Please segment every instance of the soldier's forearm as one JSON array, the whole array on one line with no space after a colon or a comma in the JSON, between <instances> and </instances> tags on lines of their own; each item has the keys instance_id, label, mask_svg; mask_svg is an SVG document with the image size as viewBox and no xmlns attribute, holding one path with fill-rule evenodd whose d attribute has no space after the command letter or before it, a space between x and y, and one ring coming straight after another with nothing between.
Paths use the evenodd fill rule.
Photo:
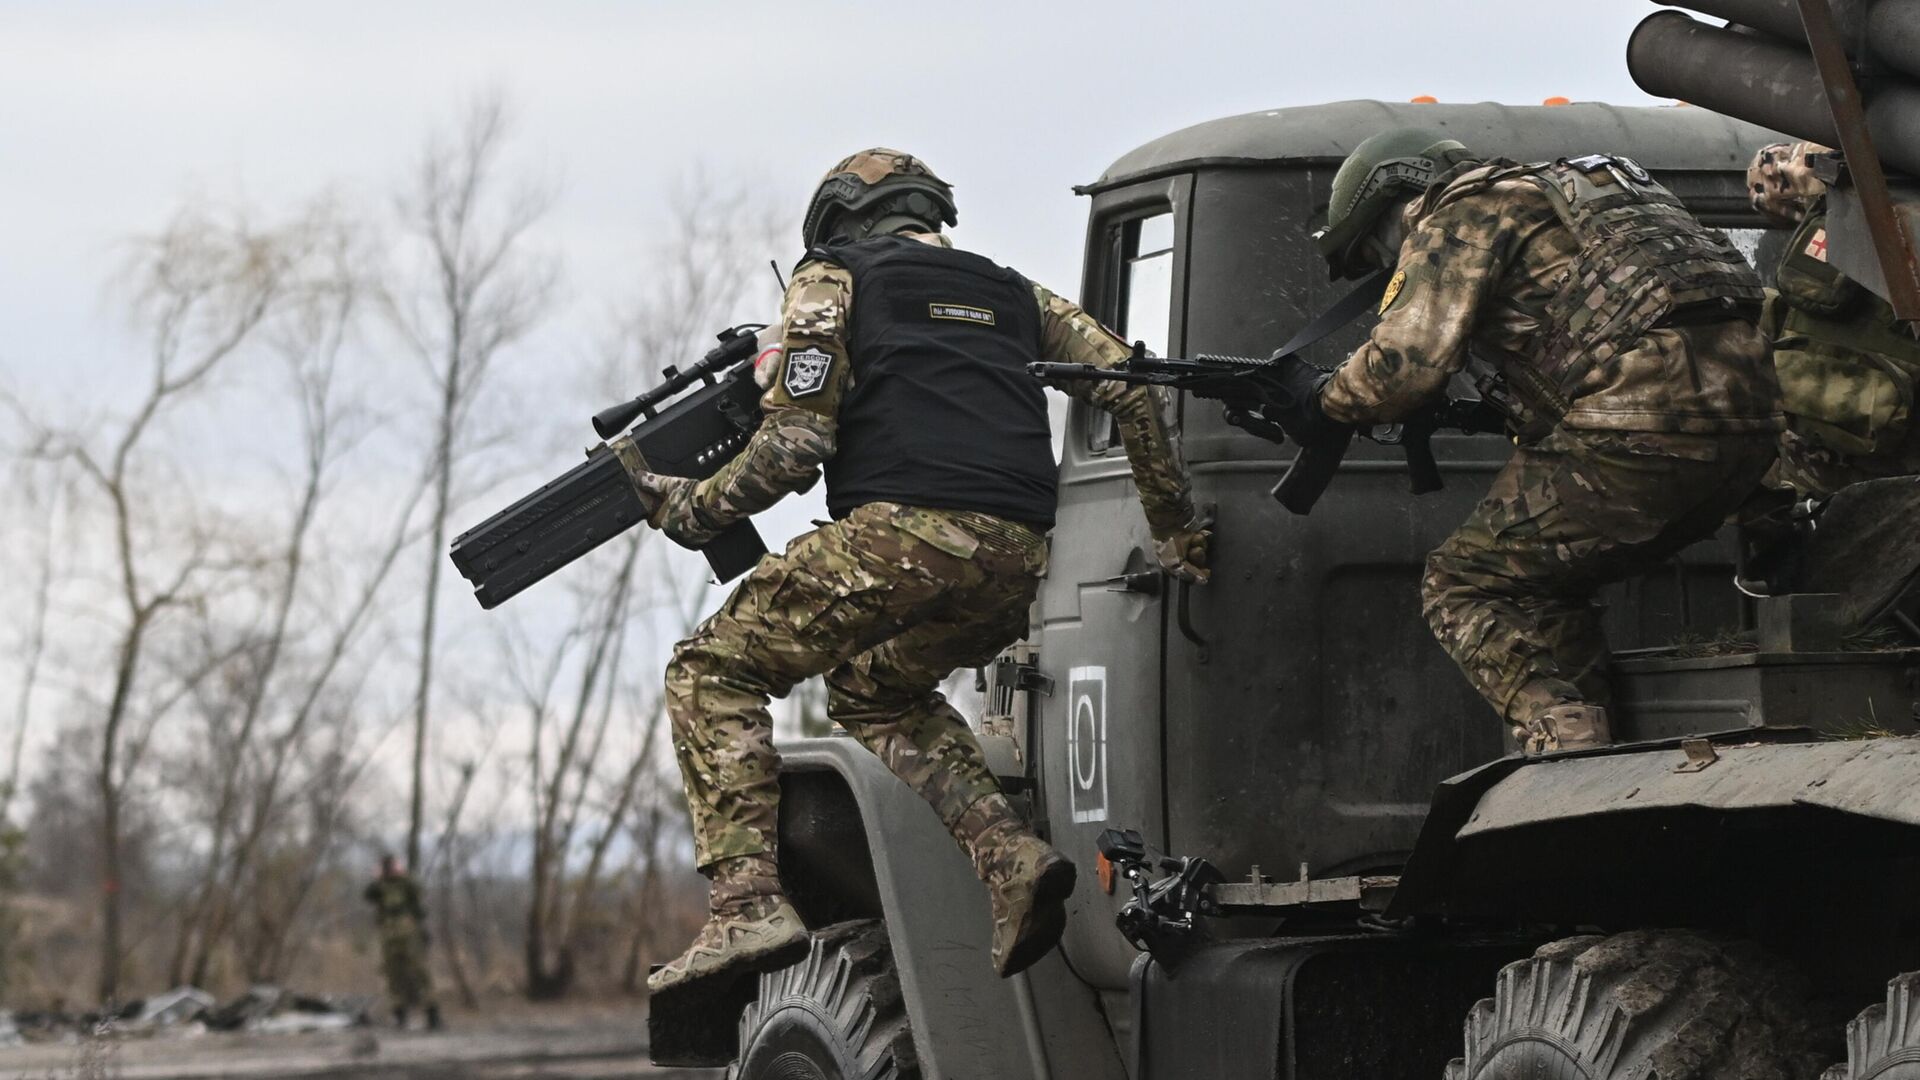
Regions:
<instances>
[{"instance_id":1,"label":"soldier's forearm","mask_svg":"<svg viewBox=\"0 0 1920 1080\"><path fill-rule=\"evenodd\" d=\"M1104 400L1096 397L1096 401L1113 415L1124 446L1146 516L1156 536L1187 526L1194 517L1190 480L1171 418L1171 402L1164 390L1155 387L1102 384L1125 390Z\"/></svg>"},{"instance_id":2,"label":"soldier's forearm","mask_svg":"<svg viewBox=\"0 0 1920 1080\"><path fill-rule=\"evenodd\" d=\"M769 413L745 448L734 460L700 484L683 486L671 496L666 515L693 523L709 539L734 523L769 508L789 493L805 491L817 481L822 466L835 452L836 426L831 420L805 410L790 409Z\"/></svg>"},{"instance_id":3,"label":"soldier's forearm","mask_svg":"<svg viewBox=\"0 0 1920 1080\"><path fill-rule=\"evenodd\" d=\"M1369 364L1369 355L1363 352L1354 355L1328 382L1321 396L1321 407L1326 416L1341 423L1358 424L1395 423L1418 411L1443 392L1452 372L1420 366L1402 367L1389 378L1382 378Z\"/></svg>"}]
</instances>

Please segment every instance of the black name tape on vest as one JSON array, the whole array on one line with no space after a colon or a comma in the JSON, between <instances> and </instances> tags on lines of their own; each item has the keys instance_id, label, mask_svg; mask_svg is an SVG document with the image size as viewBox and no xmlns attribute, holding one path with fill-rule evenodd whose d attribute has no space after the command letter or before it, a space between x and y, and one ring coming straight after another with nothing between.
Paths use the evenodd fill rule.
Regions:
<instances>
[{"instance_id":1,"label":"black name tape on vest","mask_svg":"<svg viewBox=\"0 0 1920 1080\"><path fill-rule=\"evenodd\" d=\"M929 314L931 318L963 322L977 325L992 326L996 323L995 313L988 309L968 305L937 303L929 303Z\"/></svg>"}]
</instances>

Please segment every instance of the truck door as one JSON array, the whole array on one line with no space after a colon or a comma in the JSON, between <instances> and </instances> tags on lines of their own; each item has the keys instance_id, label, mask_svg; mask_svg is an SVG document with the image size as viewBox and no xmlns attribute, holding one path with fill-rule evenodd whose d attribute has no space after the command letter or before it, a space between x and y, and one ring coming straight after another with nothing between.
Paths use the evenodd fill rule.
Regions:
<instances>
[{"instance_id":1,"label":"truck door","mask_svg":"<svg viewBox=\"0 0 1920 1080\"><path fill-rule=\"evenodd\" d=\"M1107 414L1075 401L1069 412L1062 452L1060 504L1050 571L1040 593L1040 666L1054 687L1042 700L1038 763L1041 809L1056 844L1080 865L1084 876L1073 900L1065 947L1077 973L1099 987L1122 989L1135 951L1117 934L1112 917L1124 896L1108 896L1095 879L1095 837L1110 825L1137 828L1154 844L1165 843L1162 660L1170 607L1178 598L1172 583L1159 572L1123 447ZM1176 354L1181 341L1179 306L1185 275L1180 243L1192 180L1185 176L1101 194L1094 206L1082 293L1083 306L1129 340L1140 340L1160 355Z\"/></svg>"}]
</instances>

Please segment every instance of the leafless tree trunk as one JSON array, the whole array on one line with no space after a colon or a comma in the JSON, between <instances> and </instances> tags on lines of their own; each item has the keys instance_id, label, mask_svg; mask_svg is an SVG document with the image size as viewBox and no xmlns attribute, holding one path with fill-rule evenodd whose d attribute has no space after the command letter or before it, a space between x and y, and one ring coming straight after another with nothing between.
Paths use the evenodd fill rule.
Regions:
<instances>
[{"instance_id":1,"label":"leafless tree trunk","mask_svg":"<svg viewBox=\"0 0 1920 1080\"><path fill-rule=\"evenodd\" d=\"M210 852L205 876L181 923L169 972L170 981L205 985L212 953L230 922L234 899L227 862L260 727L267 720L281 676L325 487L342 449L354 436L339 430L350 409L336 393L342 348L353 325L364 289L356 239L344 225L334 221L322 244L325 273L309 285L297 310L271 336L288 367L299 412L301 476L279 551L262 561L262 571L272 578L265 626L255 634L245 669L237 675L239 700L215 705L223 724L237 711L237 721L226 738L209 739L216 792L210 823ZM230 875L235 880L246 870L244 858L236 859Z\"/></svg>"},{"instance_id":2,"label":"leafless tree trunk","mask_svg":"<svg viewBox=\"0 0 1920 1080\"><path fill-rule=\"evenodd\" d=\"M637 808L652 801L661 719L659 693L631 693L619 675L633 636L633 614L648 598L645 534L635 534L621 548L619 561L596 562L603 574L577 602L575 619L535 678L529 671L519 679L531 723L528 765L535 811L525 945L527 992L537 998L562 996L571 990L587 927L597 925L595 910L605 910L609 857ZM733 322L770 317L776 294L762 258L773 246L777 220L746 187L731 188L694 177L672 201L665 237L646 259L652 275L629 309L609 352L600 390L610 398L626 396L655 379L663 368L697 354L714 331ZM603 750L618 709L643 717L639 742L618 772L603 773ZM682 634L693 625L705 588L674 593L679 621L666 630ZM554 676L565 668L578 671L568 700L554 701ZM657 685L657 672L636 675L649 686Z\"/></svg>"},{"instance_id":3,"label":"leafless tree trunk","mask_svg":"<svg viewBox=\"0 0 1920 1080\"><path fill-rule=\"evenodd\" d=\"M463 1004L469 1008L477 1007L479 998L466 965L455 929L456 878L461 822L481 761L471 759L460 763L459 770L460 777L449 806L431 864L419 870L423 880L439 880L433 907L440 941L440 951L447 959L447 965Z\"/></svg>"},{"instance_id":4,"label":"leafless tree trunk","mask_svg":"<svg viewBox=\"0 0 1920 1080\"><path fill-rule=\"evenodd\" d=\"M34 576L28 627L21 652L21 673L8 763L4 780L0 780L0 826L9 821L12 802L20 793L26 738L31 724L32 702L39 681L47 640L47 623L52 585L59 570L56 537L60 531L65 493L63 471L55 467L45 484L35 475L37 462L28 461L19 484L23 494L22 518L37 525L33 556Z\"/></svg>"},{"instance_id":5,"label":"leafless tree trunk","mask_svg":"<svg viewBox=\"0 0 1920 1080\"><path fill-rule=\"evenodd\" d=\"M392 299L394 321L427 368L436 394L434 434L429 460L431 487L426 553L427 571L420 623L418 668L413 701L413 738L407 853L409 865L418 866L425 806L425 772L432 701L439 593L450 512L455 508L455 474L465 446L469 418L499 350L523 338L548 308L555 281L554 265L529 251L528 234L548 207L546 197L530 188L502 192L501 159L509 128L503 103L497 96L480 99L468 109L456 137L433 139L400 206L406 228L426 246L427 268Z\"/></svg>"},{"instance_id":6,"label":"leafless tree trunk","mask_svg":"<svg viewBox=\"0 0 1920 1080\"><path fill-rule=\"evenodd\" d=\"M194 604L212 560L210 539L192 524L190 504L150 500L143 484L149 440L158 420L198 391L301 286L298 272L313 243L310 221L279 229L262 229L241 218L222 220L191 208L179 214L163 232L136 244L129 265L136 315L149 332L149 376L142 398L100 447L82 435L39 431L37 440L40 455L69 461L106 504L121 622L113 634L111 687L101 726L100 750L94 781L100 808L102 934L98 988L102 1001L116 1000L123 952L121 865L123 792L165 707L154 707L131 732L144 655L155 627L169 609ZM171 525L185 548L155 543ZM162 546L177 552L168 565Z\"/></svg>"}]
</instances>

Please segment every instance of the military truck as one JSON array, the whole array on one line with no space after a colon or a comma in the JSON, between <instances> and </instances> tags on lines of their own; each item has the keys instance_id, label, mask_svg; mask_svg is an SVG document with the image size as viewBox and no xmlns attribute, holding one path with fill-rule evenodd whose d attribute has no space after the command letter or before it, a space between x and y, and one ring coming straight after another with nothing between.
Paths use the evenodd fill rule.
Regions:
<instances>
[{"instance_id":1,"label":"military truck","mask_svg":"<svg viewBox=\"0 0 1920 1080\"><path fill-rule=\"evenodd\" d=\"M1424 556L1466 515L1510 450L1498 435L1442 435L1433 440L1447 487L1416 499L1394 449L1361 442L1311 516L1290 516L1268 494L1295 452L1225 424L1216 404L1184 399L1179 418L1198 498L1217 521L1213 583L1189 588L1157 572L1122 449L1102 415L1076 406L1066 424L1052 562L1026 638L985 672L980 736L997 774L1042 831L1084 868L1062 947L1027 973L1002 982L990 968L988 902L964 858L920 800L850 739L786 743L781 870L816 939L806 960L700 1001L655 1000L652 1053L657 1063L728 1064L731 1077L1086 1080L1783 1076L1915 1077L1920 1063L1920 756L1920 636L1845 640L1847 618L1912 614L1900 580L1855 581L1859 551L1830 550L1822 593L1757 599L1734 589L1736 545L1725 536L1608 595L1623 743L1601 750L1524 758L1430 637L1416 599ZM1091 202L1081 298L1108 325L1166 355L1264 355L1340 294L1308 242L1337 164L1363 137L1395 124L1434 127L1485 153L1532 161L1604 150L1637 160L1765 267L1783 240L1748 208L1743 168L1773 132L1695 108L1401 104L1355 101L1219 118L1145 143L1079 190ZM1878 521L1918 505L1903 481L1896 491L1828 510L1827 520ZM1330 366L1361 339L1363 324L1318 345L1313 359Z\"/></svg>"}]
</instances>

